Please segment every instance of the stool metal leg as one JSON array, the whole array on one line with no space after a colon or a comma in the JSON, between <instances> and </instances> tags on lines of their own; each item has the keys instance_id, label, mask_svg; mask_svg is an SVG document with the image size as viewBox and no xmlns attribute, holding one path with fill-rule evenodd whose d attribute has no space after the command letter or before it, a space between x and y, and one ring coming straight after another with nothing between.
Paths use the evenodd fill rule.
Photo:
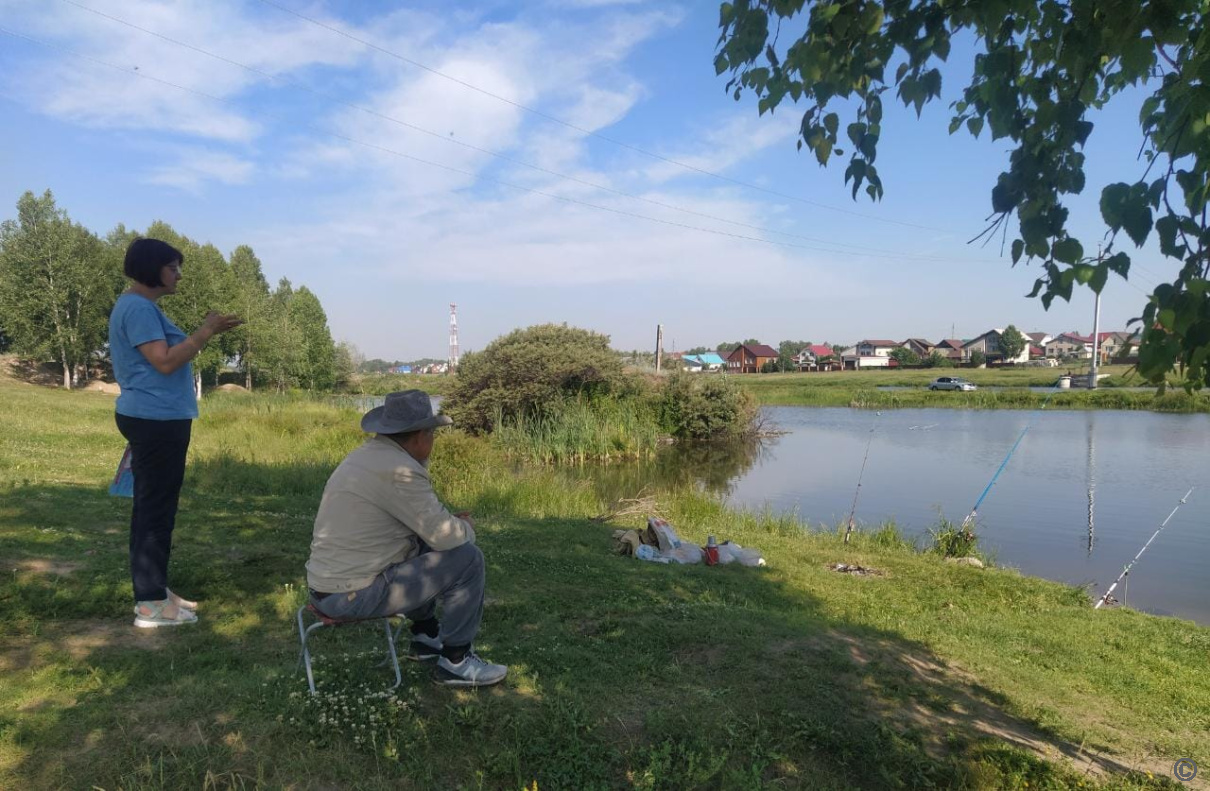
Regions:
<instances>
[{"instance_id":1,"label":"stool metal leg","mask_svg":"<svg viewBox=\"0 0 1210 791\"><path fill-rule=\"evenodd\" d=\"M383 619L386 633L388 653L396 678L395 684L389 688L394 689L400 686L402 682L402 677L401 670L395 646L395 641L391 626L389 619Z\"/></svg>"}]
</instances>

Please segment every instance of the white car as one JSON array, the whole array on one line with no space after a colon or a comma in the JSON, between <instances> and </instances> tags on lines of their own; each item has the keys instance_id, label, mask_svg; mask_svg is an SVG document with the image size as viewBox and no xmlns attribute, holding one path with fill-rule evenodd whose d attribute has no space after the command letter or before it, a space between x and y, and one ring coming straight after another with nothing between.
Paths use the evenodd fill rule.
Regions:
<instances>
[{"instance_id":1,"label":"white car","mask_svg":"<svg viewBox=\"0 0 1210 791\"><path fill-rule=\"evenodd\" d=\"M959 377L947 377L943 376L938 378L929 385L929 390L935 391L940 390L974 391L977 390L977 385Z\"/></svg>"}]
</instances>

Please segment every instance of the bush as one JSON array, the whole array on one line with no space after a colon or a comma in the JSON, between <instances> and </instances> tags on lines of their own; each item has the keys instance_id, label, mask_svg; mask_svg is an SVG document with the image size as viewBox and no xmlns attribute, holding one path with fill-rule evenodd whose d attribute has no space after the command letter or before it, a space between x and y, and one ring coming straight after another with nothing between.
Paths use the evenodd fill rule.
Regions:
<instances>
[{"instance_id":1,"label":"bush","mask_svg":"<svg viewBox=\"0 0 1210 791\"><path fill-rule=\"evenodd\" d=\"M443 405L443 410L462 428L473 433L491 432L497 419L539 418L544 410L571 397L594 400L627 388L622 381L622 365L617 355L610 349L608 336L590 331L561 325L545 324L517 330L490 343L483 351L464 355L461 359L455 382Z\"/></svg>"},{"instance_id":2,"label":"bush","mask_svg":"<svg viewBox=\"0 0 1210 791\"><path fill-rule=\"evenodd\" d=\"M682 373L669 376L660 399L660 420L663 428L675 437L689 439L737 438L755 432L758 409L754 397L732 379L720 376L707 376Z\"/></svg>"},{"instance_id":3,"label":"bush","mask_svg":"<svg viewBox=\"0 0 1210 791\"><path fill-rule=\"evenodd\" d=\"M978 368L986 363L986 354L977 349L971 352L969 359L972 366Z\"/></svg>"}]
</instances>

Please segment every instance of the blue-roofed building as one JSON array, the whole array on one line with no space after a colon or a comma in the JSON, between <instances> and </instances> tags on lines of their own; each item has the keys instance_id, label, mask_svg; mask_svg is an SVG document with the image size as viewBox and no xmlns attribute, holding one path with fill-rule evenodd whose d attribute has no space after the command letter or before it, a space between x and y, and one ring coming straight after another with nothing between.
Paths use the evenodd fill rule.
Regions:
<instances>
[{"instance_id":1,"label":"blue-roofed building","mask_svg":"<svg viewBox=\"0 0 1210 791\"><path fill-rule=\"evenodd\" d=\"M681 360L690 370L697 371L715 371L720 370L724 367L725 363L722 357L716 353L704 353L700 354L687 354L682 356Z\"/></svg>"}]
</instances>

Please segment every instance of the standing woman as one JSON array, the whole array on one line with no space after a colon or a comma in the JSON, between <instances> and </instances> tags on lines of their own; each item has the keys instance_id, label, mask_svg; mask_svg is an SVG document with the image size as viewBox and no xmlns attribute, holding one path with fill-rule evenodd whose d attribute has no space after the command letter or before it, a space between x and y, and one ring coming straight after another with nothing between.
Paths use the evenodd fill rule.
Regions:
<instances>
[{"instance_id":1,"label":"standing woman","mask_svg":"<svg viewBox=\"0 0 1210 791\"><path fill-rule=\"evenodd\" d=\"M190 362L212 337L242 324L238 316L209 313L201 328L188 337L170 321L156 303L161 296L175 293L181 278L182 253L164 241L142 238L133 241L125 256L124 273L133 283L118 299L109 319L109 342L115 377L122 390L116 402L116 426L130 444L134 490L129 551L135 603L135 626L148 628L197 622L197 603L180 597L167 588L167 571L192 422L198 413Z\"/></svg>"}]
</instances>

